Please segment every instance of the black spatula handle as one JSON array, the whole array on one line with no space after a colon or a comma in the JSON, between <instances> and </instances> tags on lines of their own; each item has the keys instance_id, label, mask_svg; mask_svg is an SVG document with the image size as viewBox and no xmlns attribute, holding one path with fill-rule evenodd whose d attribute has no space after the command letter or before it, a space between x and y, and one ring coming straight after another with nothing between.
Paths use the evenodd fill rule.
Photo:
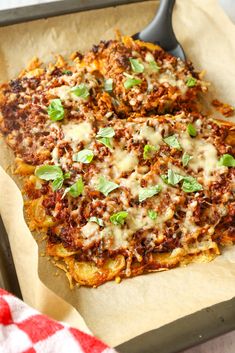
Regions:
<instances>
[{"instance_id":1,"label":"black spatula handle","mask_svg":"<svg viewBox=\"0 0 235 353\"><path fill-rule=\"evenodd\" d=\"M172 26L172 14L175 2L175 0L161 0L160 5L155 17L152 21L144 30L139 33L139 38L144 41L156 43L161 46L161 43L164 43L164 49L168 51L175 47L177 43L178 45Z\"/></svg>"}]
</instances>

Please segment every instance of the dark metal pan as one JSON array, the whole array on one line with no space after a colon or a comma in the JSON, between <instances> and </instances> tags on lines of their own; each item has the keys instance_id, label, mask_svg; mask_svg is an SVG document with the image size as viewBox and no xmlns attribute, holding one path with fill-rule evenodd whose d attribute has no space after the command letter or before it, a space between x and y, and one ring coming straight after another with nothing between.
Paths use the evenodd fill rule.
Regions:
<instances>
[{"instance_id":1,"label":"dark metal pan","mask_svg":"<svg viewBox=\"0 0 235 353\"><path fill-rule=\"evenodd\" d=\"M102 8L143 1L144 0L63 0L49 3L40 4L23 7L7 10L0 11L0 26L4 26L38 19L43 18L58 16L76 12L89 10Z\"/></svg>"},{"instance_id":2,"label":"dark metal pan","mask_svg":"<svg viewBox=\"0 0 235 353\"><path fill-rule=\"evenodd\" d=\"M11 252L8 237L3 224L1 217L0 218L0 287L5 289L16 295L17 297L21 298L21 293L16 274L14 263Z\"/></svg>"},{"instance_id":3,"label":"dark metal pan","mask_svg":"<svg viewBox=\"0 0 235 353\"><path fill-rule=\"evenodd\" d=\"M121 353L176 353L180 351L191 347L230 331L235 330L235 297L229 301L223 302L190 315L155 330L150 331L134 338L115 348ZM0 26L4 26L17 23L23 22L81 11L101 8L136 2L141 2L141 0L64 0L45 4L35 5L17 9L0 11ZM8 239L2 222L0 219L0 286L4 287L19 297L21 296Z\"/></svg>"}]
</instances>

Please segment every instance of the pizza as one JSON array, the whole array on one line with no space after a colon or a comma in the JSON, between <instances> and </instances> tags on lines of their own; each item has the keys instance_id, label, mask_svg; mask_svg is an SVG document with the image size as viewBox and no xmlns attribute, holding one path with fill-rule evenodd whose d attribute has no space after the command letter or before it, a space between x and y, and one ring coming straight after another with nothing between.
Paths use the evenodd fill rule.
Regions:
<instances>
[{"instance_id":1,"label":"pizza","mask_svg":"<svg viewBox=\"0 0 235 353\"><path fill-rule=\"evenodd\" d=\"M235 240L235 158L235 125L228 121L219 120L202 112L202 98L208 90L209 84L203 80L203 74L195 71L191 63L172 56L159 47L126 37L114 40L102 41L85 54L75 51L67 61L59 55L56 62L44 66L36 57L17 78L0 86L0 130L6 142L14 152L14 173L21 178L24 201L25 218L32 233L43 235L46 240L46 252L66 273L71 285L75 284L96 287L108 281L132 277L146 273L165 270L195 262L208 262L220 254L224 246L232 246Z\"/></svg>"}]
</instances>

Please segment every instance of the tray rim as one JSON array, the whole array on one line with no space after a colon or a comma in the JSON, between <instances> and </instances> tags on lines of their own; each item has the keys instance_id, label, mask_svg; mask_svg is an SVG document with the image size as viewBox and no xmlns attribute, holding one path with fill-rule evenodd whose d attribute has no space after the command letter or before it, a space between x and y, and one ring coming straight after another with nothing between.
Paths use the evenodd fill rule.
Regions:
<instances>
[{"instance_id":1,"label":"tray rim","mask_svg":"<svg viewBox=\"0 0 235 353\"><path fill-rule=\"evenodd\" d=\"M157 329L152 330L142 334L122 344L115 347L120 353L177 353L181 351L192 347L231 331L235 330L235 298L206 308L172 322ZM0 27L3 27L29 21L68 14L77 12L122 5L133 3L143 2L143 0L65 0L47 3L31 5L7 10L0 10ZM11 273L5 271L5 283L9 282L10 290L16 295L20 296L17 284L12 286L12 278L16 279L13 260L11 256L10 247L6 232L0 224L0 238L5 239L5 249L8 248L8 255L5 260L8 264L4 264L6 268L11 268ZM183 331L180 331L180 326Z\"/></svg>"},{"instance_id":2,"label":"tray rim","mask_svg":"<svg viewBox=\"0 0 235 353\"><path fill-rule=\"evenodd\" d=\"M0 27L12 25L20 23L25 22L46 18L69 14L77 12L99 9L107 7L117 6L129 4L134 3L143 2L143 0L64 0L58 1L56 1L40 4L29 5L11 9L0 10Z\"/></svg>"}]
</instances>

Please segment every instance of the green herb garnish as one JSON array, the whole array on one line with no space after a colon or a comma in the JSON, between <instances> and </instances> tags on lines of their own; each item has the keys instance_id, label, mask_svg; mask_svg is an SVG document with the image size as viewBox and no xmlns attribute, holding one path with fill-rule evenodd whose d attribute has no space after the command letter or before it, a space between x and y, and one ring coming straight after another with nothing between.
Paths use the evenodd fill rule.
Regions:
<instances>
[{"instance_id":1,"label":"green herb garnish","mask_svg":"<svg viewBox=\"0 0 235 353\"><path fill-rule=\"evenodd\" d=\"M138 60L140 59L129 58L131 65L132 71L136 73L143 73L144 69L144 65Z\"/></svg>"},{"instance_id":2,"label":"green herb garnish","mask_svg":"<svg viewBox=\"0 0 235 353\"><path fill-rule=\"evenodd\" d=\"M141 188L139 194L139 202L141 202L147 199L147 198L151 198L153 196L157 194L161 191L162 187L159 185L155 185L157 186L152 186L145 188Z\"/></svg>"},{"instance_id":3,"label":"green herb garnish","mask_svg":"<svg viewBox=\"0 0 235 353\"><path fill-rule=\"evenodd\" d=\"M111 139L106 137L102 137L104 138L99 138L98 141L110 149L112 149L111 143Z\"/></svg>"},{"instance_id":4,"label":"green herb garnish","mask_svg":"<svg viewBox=\"0 0 235 353\"><path fill-rule=\"evenodd\" d=\"M231 167L235 167L235 160L233 156L229 154L225 154L221 156L219 161L219 165L222 166Z\"/></svg>"},{"instance_id":5,"label":"green herb garnish","mask_svg":"<svg viewBox=\"0 0 235 353\"><path fill-rule=\"evenodd\" d=\"M190 176L186 177L184 177L184 180L182 186L182 190L187 193L189 193L199 191L203 189L203 186L199 183L198 182L194 177Z\"/></svg>"},{"instance_id":6,"label":"green herb garnish","mask_svg":"<svg viewBox=\"0 0 235 353\"><path fill-rule=\"evenodd\" d=\"M89 97L90 93L89 94L89 89L86 84L83 83L79 84L79 85L72 88L71 87L71 92L76 95L76 96L81 98L86 99Z\"/></svg>"},{"instance_id":7,"label":"green herb garnish","mask_svg":"<svg viewBox=\"0 0 235 353\"><path fill-rule=\"evenodd\" d=\"M107 147L111 149L112 148L111 143L110 137L111 139L114 135L115 137L115 132L113 128L111 127L107 127L105 128L100 128L96 136L97 140Z\"/></svg>"},{"instance_id":8,"label":"green herb garnish","mask_svg":"<svg viewBox=\"0 0 235 353\"><path fill-rule=\"evenodd\" d=\"M173 170L169 169L168 168L167 180L168 184L175 186L176 185L182 180L184 179L184 176L183 176L179 174L174 172Z\"/></svg>"},{"instance_id":9,"label":"green herb garnish","mask_svg":"<svg viewBox=\"0 0 235 353\"><path fill-rule=\"evenodd\" d=\"M158 215L156 211L152 210L148 210L148 215L150 219L155 220L156 220L156 219Z\"/></svg>"},{"instance_id":10,"label":"green herb garnish","mask_svg":"<svg viewBox=\"0 0 235 353\"><path fill-rule=\"evenodd\" d=\"M169 145L170 147L180 150L182 149L180 144L176 135L173 135L169 136L163 139L165 143Z\"/></svg>"},{"instance_id":11,"label":"green herb garnish","mask_svg":"<svg viewBox=\"0 0 235 353\"><path fill-rule=\"evenodd\" d=\"M62 73L68 75L72 75L73 72L69 70L63 70Z\"/></svg>"},{"instance_id":12,"label":"green herb garnish","mask_svg":"<svg viewBox=\"0 0 235 353\"><path fill-rule=\"evenodd\" d=\"M204 188L203 187L194 177L190 176L183 176L177 173L170 169L168 169L168 174L166 175L161 175L162 180L167 184L174 186L178 184L182 181L183 181L182 185L182 189L183 191L188 193L202 190Z\"/></svg>"},{"instance_id":13,"label":"green herb garnish","mask_svg":"<svg viewBox=\"0 0 235 353\"><path fill-rule=\"evenodd\" d=\"M197 135L197 131L193 124L189 123L187 126L187 130L188 134L192 137L196 137Z\"/></svg>"},{"instance_id":14,"label":"green herb garnish","mask_svg":"<svg viewBox=\"0 0 235 353\"><path fill-rule=\"evenodd\" d=\"M123 225L128 215L128 212L126 211L121 211L116 213L111 216L110 217L110 221L115 225Z\"/></svg>"},{"instance_id":15,"label":"green herb garnish","mask_svg":"<svg viewBox=\"0 0 235 353\"><path fill-rule=\"evenodd\" d=\"M145 59L148 63L149 65L149 69L154 72L158 72L160 69L160 67L159 67L154 59L154 57L151 53L147 53Z\"/></svg>"},{"instance_id":16,"label":"green herb garnish","mask_svg":"<svg viewBox=\"0 0 235 353\"><path fill-rule=\"evenodd\" d=\"M137 78L131 77L130 77L126 79L124 83L124 85L125 89L129 89L133 87L134 86L138 85L142 83L142 80Z\"/></svg>"},{"instance_id":17,"label":"green herb garnish","mask_svg":"<svg viewBox=\"0 0 235 353\"><path fill-rule=\"evenodd\" d=\"M53 191L55 191L59 189L63 186L64 179L71 177L69 173L65 173L63 176L63 172L62 170L59 166L47 165L43 165L38 167L35 170L35 175L39 178L48 181L53 181L52 186Z\"/></svg>"},{"instance_id":18,"label":"green herb garnish","mask_svg":"<svg viewBox=\"0 0 235 353\"><path fill-rule=\"evenodd\" d=\"M196 85L197 81L194 77L189 77L186 82L186 85L189 87L194 87Z\"/></svg>"},{"instance_id":19,"label":"green herb garnish","mask_svg":"<svg viewBox=\"0 0 235 353\"><path fill-rule=\"evenodd\" d=\"M143 157L145 160L148 159L152 158L153 154L157 149L156 147L152 145L146 144L144 147Z\"/></svg>"},{"instance_id":20,"label":"green herb garnish","mask_svg":"<svg viewBox=\"0 0 235 353\"><path fill-rule=\"evenodd\" d=\"M91 217L90 217L88 221L91 222L97 223L98 225L102 227L103 225L104 227L104 223L102 219L97 217L93 217L95 216Z\"/></svg>"},{"instance_id":21,"label":"green herb garnish","mask_svg":"<svg viewBox=\"0 0 235 353\"><path fill-rule=\"evenodd\" d=\"M87 164L91 163L92 159L93 161L94 154L92 150L86 149L84 149L82 150L77 153L73 155L73 161L79 162Z\"/></svg>"},{"instance_id":22,"label":"green herb garnish","mask_svg":"<svg viewBox=\"0 0 235 353\"><path fill-rule=\"evenodd\" d=\"M58 121L63 119L64 117L64 109L62 103L60 99L53 99L52 101L51 99L50 105L48 107L47 111L49 116L52 121Z\"/></svg>"},{"instance_id":23,"label":"green herb garnish","mask_svg":"<svg viewBox=\"0 0 235 353\"><path fill-rule=\"evenodd\" d=\"M161 178L165 184L168 184L168 175L167 174L163 174L159 176L161 177Z\"/></svg>"},{"instance_id":24,"label":"green herb garnish","mask_svg":"<svg viewBox=\"0 0 235 353\"><path fill-rule=\"evenodd\" d=\"M52 190L55 191L61 188L62 188L64 180L64 179L63 175L62 177L60 177L56 179L52 182Z\"/></svg>"},{"instance_id":25,"label":"green herb garnish","mask_svg":"<svg viewBox=\"0 0 235 353\"><path fill-rule=\"evenodd\" d=\"M157 72L161 69L160 68L157 64L156 61L150 61L149 63L149 67L151 71L156 72Z\"/></svg>"},{"instance_id":26,"label":"green herb garnish","mask_svg":"<svg viewBox=\"0 0 235 353\"><path fill-rule=\"evenodd\" d=\"M62 169L58 166L52 165L44 165L37 167L35 170L35 174L38 178L49 181L50 180L54 180L63 177L63 173Z\"/></svg>"},{"instance_id":27,"label":"green herb garnish","mask_svg":"<svg viewBox=\"0 0 235 353\"><path fill-rule=\"evenodd\" d=\"M63 177L65 178L63 179L69 179L71 175L71 173L70 172L66 172Z\"/></svg>"},{"instance_id":28,"label":"green herb garnish","mask_svg":"<svg viewBox=\"0 0 235 353\"><path fill-rule=\"evenodd\" d=\"M65 192L63 196L67 193L68 193L73 197L75 198L81 195L84 189L84 186L82 178L80 177L73 185L65 189Z\"/></svg>"},{"instance_id":29,"label":"green herb garnish","mask_svg":"<svg viewBox=\"0 0 235 353\"><path fill-rule=\"evenodd\" d=\"M106 196L114 190L120 187L119 186L119 185L106 179L104 176L100 176L99 180L98 181L97 190L104 194Z\"/></svg>"},{"instance_id":30,"label":"green herb garnish","mask_svg":"<svg viewBox=\"0 0 235 353\"><path fill-rule=\"evenodd\" d=\"M111 137L115 136L115 132L113 128L111 127L108 127L104 128L100 128L96 136L96 138L106 137L109 138L113 138Z\"/></svg>"},{"instance_id":31,"label":"green herb garnish","mask_svg":"<svg viewBox=\"0 0 235 353\"><path fill-rule=\"evenodd\" d=\"M194 158L193 157L185 152L184 153L182 157L182 163L184 167L187 166L190 160Z\"/></svg>"}]
</instances>

